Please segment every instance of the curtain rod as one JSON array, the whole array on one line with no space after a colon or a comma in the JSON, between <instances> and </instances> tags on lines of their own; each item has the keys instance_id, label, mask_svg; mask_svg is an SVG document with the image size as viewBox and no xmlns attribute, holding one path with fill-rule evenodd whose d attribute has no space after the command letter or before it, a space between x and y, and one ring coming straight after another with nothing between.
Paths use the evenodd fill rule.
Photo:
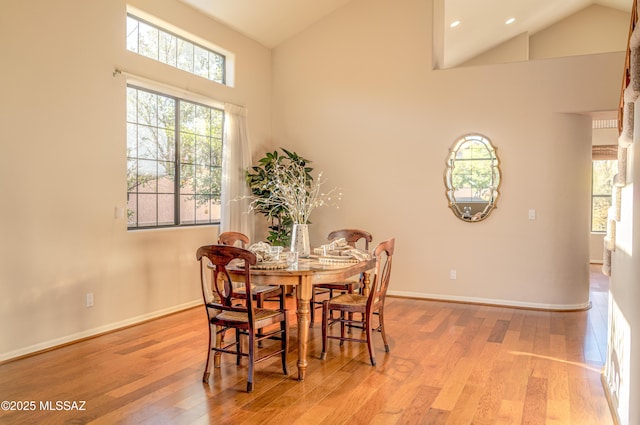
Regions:
<instances>
[{"instance_id":1,"label":"curtain rod","mask_svg":"<svg viewBox=\"0 0 640 425\"><path fill-rule=\"evenodd\" d=\"M214 98L207 94L187 88L183 88L152 79L148 77L117 68L115 68L112 74L114 78L121 76L125 76L134 84L142 86L144 88L155 90L161 89L166 91L170 95L182 97L186 97L189 100L193 100L214 107L224 109L225 103L235 104L231 102L222 101Z\"/></svg>"}]
</instances>

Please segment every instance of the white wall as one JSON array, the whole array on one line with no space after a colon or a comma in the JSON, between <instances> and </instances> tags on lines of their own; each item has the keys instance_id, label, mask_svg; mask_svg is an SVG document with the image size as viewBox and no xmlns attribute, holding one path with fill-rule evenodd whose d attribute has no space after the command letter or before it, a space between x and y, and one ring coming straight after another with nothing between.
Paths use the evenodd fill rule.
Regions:
<instances>
[{"instance_id":1,"label":"white wall","mask_svg":"<svg viewBox=\"0 0 640 425\"><path fill-rule=\"evenodd\" d=\"M312 242L319 243L331 228L354 226L370 230L377 242L395 235L397 252L390 292L400 295L454 299L562 309L586 306L588 301L589 221L591 118L578 113L616 109L623 55L619 53L432 71L431 1L356 0L275 50L273 54L273 116L274 144L290 148L313 160L316 170L324 170L332 185L342 186L344 194L340 209L317 210L313 216ZM497 210L485 222L469 224L456 219L447 207L443 178L445 159L454 139L468 132L480 132L493 140L502 164L503 184ZM528 209L537 209L537 221L527 220ZM449 269L457 269L457 280L449 280Z\"/></svg>"},{"instance_id":2,"label":"white wall","mask_svg":"<svg viewBox=\"0 0 640 425\"><path fill-rule=\"evenodd\" d=\"M594 4L537 33L533 34L530 39L530 58L535 59L599 53L617 51L623 51L626 47L630 21L630 13L623 12L612 8ZM629 11L633 2L629 0Z\"/></svg>"},{"instance_id":3,"label":"white wall","mask_svg":"<svg viewBox=\"0 0 640 425\"><path fill-rule=\"evenodd\" d=\"M494 64L522 61L529 60L529 34L525 32L514 37L487 51L483 52L476 56L465 62L462 66L468 66Z\"/></svg>"},{"instance_id":4,"label":"white wall","mask_svg":"<svg viewBox=\"0 0 640 425\"><path fill-rule=\"evenodd\" d=\"M21 1L2 2L0 14L0 88L0 197L4 203L0 215L0 336L0 360L16 356L200 302L201 298L195 256L196 247L216 240L217 226L127 232L125 219L114 219L114 207L126 207L125 77L112 77L115 67L163 81L183 89L205 93L218 100L247 106L252 114L249 129L256 146L269 143L271 86L270 51L253 41L214 22L177 1L133 0L131 4L235 53L238 66L234 89L201 80L125 51L125 28L126 6L124 0L97 0ZM85 308L85 293L94 292L95 307Z\"/></svg>"}]
</instances>

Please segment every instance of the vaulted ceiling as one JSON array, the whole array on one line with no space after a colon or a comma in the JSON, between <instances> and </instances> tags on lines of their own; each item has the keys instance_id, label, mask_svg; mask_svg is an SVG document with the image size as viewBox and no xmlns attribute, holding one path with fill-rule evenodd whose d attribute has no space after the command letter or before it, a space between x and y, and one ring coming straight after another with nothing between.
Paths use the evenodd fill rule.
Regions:
<instances>
[{"instance_id":1,"label":"vaulted ceiling","mask_svg":"<svg viewBox=\"0 0 640 425\"><path fill-rule=\"evenodd\" d=\"M484 51L523 33L532 35L585 8L592 5L598 5L615 9L629 13L632 7L633 0L484 0L480 1L470 0L440 0L445 2L444 22L445 36L445 64L450 66L458 64ZM455 20L460 20L460 26L453 28L449 27ZM509 24L505 23L511 18L515 20Z\"/></svg>"},{"instance_id":2,"label":"vaulted ceiling","mask_svg":"<svg viewBox=\"0 0 640 425\"><path fill-rule=\"evenodd\" d=\"M274 47L301 31L352 0L180 0L230 27L270 48Z\"/></svg>"},{"instance_id":3,"label":"vaulted ceiling","mask_svg":"<svg viewBox=\"0 0 640 425\"><path fill-rule=\"evenodd\" d=\"M586 7L596 4L626 12L630 12L633 0L433 0L444 4L445 49L447 62L458 63L499 44L519 34L526 32L533 34ZM269 48L275 47L352 0L180 0ZM454 20L459 20L461 24L454 28L448 27ZM504 25L507 18L516 18L512 24Z\"/></svg>"}]
</instances>

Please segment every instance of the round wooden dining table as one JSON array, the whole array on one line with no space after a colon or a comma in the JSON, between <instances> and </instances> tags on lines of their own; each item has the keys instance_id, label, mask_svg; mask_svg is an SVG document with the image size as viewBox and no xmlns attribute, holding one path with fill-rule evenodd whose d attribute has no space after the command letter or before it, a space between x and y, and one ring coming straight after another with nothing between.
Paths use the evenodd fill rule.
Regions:
<instances>
[{"instance_id":1,"label":"round wooden dining table","mask_svg":"<svg viewBox=\"0 0 640 425\"><path fill-rule=\"evenodd\" d=\"M314 284L331 283L345 281L351 277L363 274L364 291L365 295L369 282L368 271L374 269L376 262L375 258L356 262L325 262L315 255L308 258L301 258L295 264L289 265L285 268L251 268L251 283L257 285L272 285L295 286L298 332L298 381L304 381L308 364L307 355L310 318L310 302ZM229 271L233 276L234 270L230 267ZM241 270L237 268L237 274L241 276Z\"/></svg>"}]
</instances>

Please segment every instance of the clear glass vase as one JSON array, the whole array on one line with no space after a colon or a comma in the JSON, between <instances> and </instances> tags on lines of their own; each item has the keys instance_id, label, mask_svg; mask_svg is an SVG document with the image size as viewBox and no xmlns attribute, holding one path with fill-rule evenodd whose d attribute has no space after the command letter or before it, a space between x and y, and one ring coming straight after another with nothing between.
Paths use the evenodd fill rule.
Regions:
<instances>
[{"instance_id":1,"label":"clear glass vase","mask_svg":"<svg viewBox=\"0 0 640 425\"><path fill-rule=\"evenodd\" d=\"M297 252L299 258L307 258L311 254L309 235L309 229L308 224L293 224L291 242L291 252Z\"/></svg>"}]
</instances>

